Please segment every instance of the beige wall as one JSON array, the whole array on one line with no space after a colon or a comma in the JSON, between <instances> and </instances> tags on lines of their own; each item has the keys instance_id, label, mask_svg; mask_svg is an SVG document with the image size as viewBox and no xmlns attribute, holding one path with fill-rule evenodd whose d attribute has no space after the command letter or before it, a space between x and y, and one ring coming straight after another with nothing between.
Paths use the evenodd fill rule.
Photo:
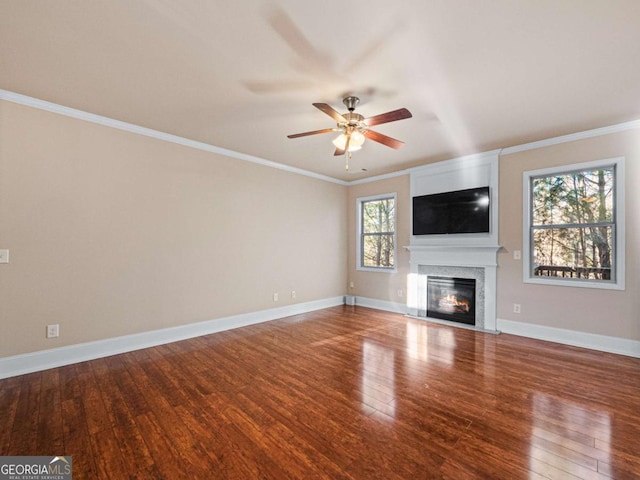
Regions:
<instances>
[{"instance_id":1,"label":"beige wall","mask_svg":"<svg viewBox=\"0 0 640 480\"><path fill-rule=\"evenodd\" d=\"M345 291L347 256L347 213L345 207L347 187L209 153L19 105L0 101L0 248L10 248L10 265L0 265L0 357L125 335L280 306L343 295ZM45 325L60 323L61 337L45 340ZM272 293L279 292L281 301L273 303ZM297 291L297 300L291 300L291 289Z\"/></svg>"},{"instance_id":2,"label":"beige wall","mask_svg":"<svg viewBox=\"0 0 640 480\"><path fill-rule=\"evenodd\" d=\"M504 247L499 256L498 283L498 317L503 319L636 340L640 340L640 258L638 245L640 240L640 131L636 129L504 156L500 157L500 244ZM524 284L522 280L522 261L513 260L512 251L523 248L522 218L522 180L524 171L610 158L625 156L626 230L626 291L620 291ZM513 314L513 303L521 303L522 314Z\"/></svg>"},{"instance_id":3,"label":"beige wall","mask_svg":"<svg viewBox=\"0 0 640 480\"><path fill-rule=\"evenodd\" d=\"M499 254L498 283L498 318L520 322L636 340L640 340L640 233L640 130L627 131L504 156L500 157L500 222L499 244L504 247ZM524 284L522 278L522 260L513 260L513 250L522 250L522 175L524 171L560 165L617 157L626 156L626 291L617 291ZM356 285L351 294L392 302L402 301L396 297L396 290L405 286L408 269L408 253L399 248L398 274L359 272L355 269L356 197L394 192L398 192L398 245L408 245L410 240L409 200L409 175L349 187L349 277ZM513 314L513 303L521 304L522 314Z\"/></svg>"},{"instance_id":4,"label":"beige wall","mask_svg":"<svg viewBox=\"0 0 640 480\"><path fill-rule=\"evenodd\" d=\"M410 196L409 192L410 186L408 174L390 179L350 186L347 203L349 224L348 255L348 281L354 283L354 288L347 288L349 294L397 303L406 303L406 285L409 272L409 252L402 247L410 244L410 220L409 216L410 208L409 204ZM397 193L397 257L396 261L397 273L391 273L383 271L375 272L358 271L356 267L357 205L357 198L390 193ZM402 290L403 296L399 298L397 290Z\"/></svg>"},{"instance_id":5,"label":"beige wall","mask_svg":"<svg viewBox=\"0 0 640 480\"><path fill-rule=\"evenodd\" d=\"M297 290L296 303L338 296L345 293L395 303L405 303L409 255L402 247L410 243L409 175L346 187L77 120L0 100L0 247L11 250L11 264L0 266L0 357L86 342L292 304L290 290ZM500 245L498 277L498 318L640 341L640 257L637 246L640 238L640 131L634 130L508 155L500 158ZM523 284L521 262L512 259L513 250L522 248L522 171L607 158L626 156L626 291L616 291ZM397 273L356 271L356 198L384 193L397 193L398 227ZM45 325L60 323L61 338L45 340ZM512 314L512 303L521 303L522 314ZM278 304L271 301L274 291L281 295Z\"/></svg>"}]
</instances>

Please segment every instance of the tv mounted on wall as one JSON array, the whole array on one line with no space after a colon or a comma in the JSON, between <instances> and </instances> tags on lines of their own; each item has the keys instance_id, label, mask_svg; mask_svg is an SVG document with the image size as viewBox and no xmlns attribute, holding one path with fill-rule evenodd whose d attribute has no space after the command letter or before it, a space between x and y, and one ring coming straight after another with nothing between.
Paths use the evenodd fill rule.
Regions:
<instances>
[{"instance_id":1,"label":"tv mounted on wall","mask_svg":"<svg viewBox=\"0 0 640 480\"><path fill-rule=\"evenodd\" d=\"M489 186L413 197L413 235L459 234L472 233L490 233L490 220L491 212Z\"/></svg>"}]
</instances>

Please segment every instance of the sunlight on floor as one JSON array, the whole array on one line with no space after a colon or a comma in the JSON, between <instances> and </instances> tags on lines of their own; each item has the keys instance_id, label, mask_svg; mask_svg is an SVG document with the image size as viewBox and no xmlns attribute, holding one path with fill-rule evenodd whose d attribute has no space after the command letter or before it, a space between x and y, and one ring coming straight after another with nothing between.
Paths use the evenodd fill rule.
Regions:
<instances>
[{"instance_id":1,"label":"sunlight on floor","mask_svg":"<svg viewBox=\"0 0 640 480\"><path fill-rule=\"evenodd\" d=\"M367 406L372 407L392 418L395 417L395 405L393 401L395 397L395 378L394 361L395 355L393 350L382 346L373 342L365 341L363 345L362 397L362 403Z\"/></svg>"},{"instance_id":2,"label":"sunlight on floor","mask_svg":"<svg viewBox=\"0 0 640 480\"><path fill-rule=\"evenodd\" d=\"M428 323L421 324L415 321L408 321L406 325L407 347L410 358L423 361L435 361L449 366L453 366L456 346L455 336L452 330L447 328L432 328L430 332ZM429 334L432 338L431 346L429 343Z\"/></svg>"},{"instance_id":3,"label":"sunlight on floor","mask_svg":"<svg viewBox=\"0 0 640 480\"><path fill-rule=\"evenodd\" d=\"M591 409L540 393L534 393L532 400L533 421L532 425L529 456L531 475L546 474L549 470L560 471L585 479L598 471L600 462L611 464L609 452L596 448L598 441L609 444L611 435L611 423L608 413Z\"/></svg>"}]
</instances>

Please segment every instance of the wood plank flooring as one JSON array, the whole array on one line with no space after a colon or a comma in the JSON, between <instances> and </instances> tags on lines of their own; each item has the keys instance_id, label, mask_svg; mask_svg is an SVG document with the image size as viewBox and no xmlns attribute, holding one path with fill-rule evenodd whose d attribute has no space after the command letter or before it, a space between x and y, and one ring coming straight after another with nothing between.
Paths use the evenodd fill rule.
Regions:
<instances>
[{"instance_id":1,"label":"wood plank flooring","mask_svg":"<svg viewBox=\"0 0 640 480\"><path fill-rule=\"evenodd\" d=\"M361 307L344 306L0 381L0 455L73 455L74 479L396 479L640 479L640 360L508 335L490 335L426 322Z\"/></svg>"}]
</instances>

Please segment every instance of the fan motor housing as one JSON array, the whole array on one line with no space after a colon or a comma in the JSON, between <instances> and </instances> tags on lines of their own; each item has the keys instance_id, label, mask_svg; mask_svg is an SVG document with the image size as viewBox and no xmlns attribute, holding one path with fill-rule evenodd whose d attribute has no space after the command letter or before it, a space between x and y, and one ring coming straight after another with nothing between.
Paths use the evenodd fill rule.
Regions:
<instances>
[{"instance_id":1,"label":"fan motor housing","mask_svg":"<svg viewBox=\"0 0 640 480\"><path fill-rule=\"evenodd\" d=\"M352 96L348 96L343 99L343 103L351 113L354 109L355 111L355 107L359 104L360 100L358 97Z\"/></svg>"},{"instance_id":2,"label":"fan motor housing","mask_svg":"<svg viewBox=\"0 0 640 480\"><path fill-rule=\"evenodd\" d=\"M346 120L346 122L339 122L338 125L341 129L342 128L349 126L353 127L360 126L360 122L364 120L363 116L357 113L349 112L342 115Z\"/></svg>"}]
</instances>

